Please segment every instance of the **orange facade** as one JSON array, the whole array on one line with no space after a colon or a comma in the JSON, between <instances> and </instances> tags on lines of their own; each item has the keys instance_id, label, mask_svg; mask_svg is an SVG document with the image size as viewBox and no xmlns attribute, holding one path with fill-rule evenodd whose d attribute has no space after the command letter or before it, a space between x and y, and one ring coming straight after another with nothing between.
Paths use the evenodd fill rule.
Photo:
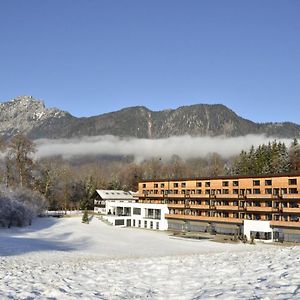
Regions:
<instances>
[{"instance_id":1,"label":"orange facade","mask_svg":"<svg viewBox=\"0 0 300 300\"><path fill-rule=\"evenodd\" d=\"M293 227L300 228L300 174L293 175L254 176L252 177L241 176L189 179L145 181L139 183L139 202L156 203L168 203L169 213L166 217L170 219L195 221L216 222L235 224L242 224L244 220L265 220L270 221L271 225L276 226Z\"/></svg>"}]
</instances>

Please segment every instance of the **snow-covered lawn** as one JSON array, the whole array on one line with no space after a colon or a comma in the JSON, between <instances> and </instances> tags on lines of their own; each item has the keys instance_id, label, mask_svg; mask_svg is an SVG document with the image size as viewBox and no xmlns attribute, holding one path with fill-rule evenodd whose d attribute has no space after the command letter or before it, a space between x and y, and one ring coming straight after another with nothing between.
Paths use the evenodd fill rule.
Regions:
<instances>
[{"instance_id":1,"label":"snow-covered lawn","mask_svg":"<svg viewBox=\"0 0 300 300\"><path fill-rule=\"evenodd\" d=\"M109 226L94 218L90 225L82 224L80 218L42 218L35 221L31 227L7 229L0 229L0 299L172 299L300 299L300 247L285 247L265 245L221 244L205 240L190 240L171 237L167 233L130 228L118 228Z\"/></svg>"}]
</instances>

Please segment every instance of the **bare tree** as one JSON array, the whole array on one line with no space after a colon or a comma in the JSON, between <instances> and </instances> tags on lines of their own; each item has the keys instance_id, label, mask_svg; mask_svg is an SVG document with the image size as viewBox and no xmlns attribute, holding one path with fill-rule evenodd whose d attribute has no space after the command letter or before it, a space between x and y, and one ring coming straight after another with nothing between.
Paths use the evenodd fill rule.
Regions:
<instances>
[{"instance_id":1,"label":"bare tree","mask_svg":"<svg viewBox=\"0 0 300 300\"><path fill-rule=\"evenodd\" d=\"M8 144L7 149L7 172L11 174L15 170L15 179L21 187L25 186L30 184L31 174L32 176L33 161L31 155L36 151L35 146L28 138L21 134L18 134L11 139Z\"/></svg>"}]
</instances>

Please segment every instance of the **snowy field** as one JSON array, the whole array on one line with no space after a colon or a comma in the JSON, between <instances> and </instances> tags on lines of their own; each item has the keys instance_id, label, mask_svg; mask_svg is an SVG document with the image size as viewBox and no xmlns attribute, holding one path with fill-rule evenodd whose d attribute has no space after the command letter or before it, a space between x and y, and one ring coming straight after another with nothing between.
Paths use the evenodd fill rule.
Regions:
<instances>
[{"instance_id":1,"label":"snowy field","mask_svg":"<svg viewBox=\"0 0 300 300\"><path fill-rule=\"evenodd\" d=\"M300 247L285 247L265 245L223 244L205 240L189 240L170 237L167 233L140 229L111 227L94 218L89 225L82 224L80 218L42 218L36 220L31 227L7 229L0 229L0 299L180 299L300 299Z\"/></svg>"}]
</instances>

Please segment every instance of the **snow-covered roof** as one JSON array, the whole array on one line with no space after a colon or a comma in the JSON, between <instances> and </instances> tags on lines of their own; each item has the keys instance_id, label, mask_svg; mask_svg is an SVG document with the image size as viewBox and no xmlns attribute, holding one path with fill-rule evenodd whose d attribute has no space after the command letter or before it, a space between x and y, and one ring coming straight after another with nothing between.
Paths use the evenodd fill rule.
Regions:
<instances>
[{"instance_id":1,"label":"snow-covered roof","mask_svg":"<svg viewBox=\"0 0 300 300\"><path fill-rule=\"evenodd\" d=\"M128 192L127 192L120 190L96 190L96 191L100 197L104 200L134 200L134 197Z\"/></svg>"}]
</instances>

